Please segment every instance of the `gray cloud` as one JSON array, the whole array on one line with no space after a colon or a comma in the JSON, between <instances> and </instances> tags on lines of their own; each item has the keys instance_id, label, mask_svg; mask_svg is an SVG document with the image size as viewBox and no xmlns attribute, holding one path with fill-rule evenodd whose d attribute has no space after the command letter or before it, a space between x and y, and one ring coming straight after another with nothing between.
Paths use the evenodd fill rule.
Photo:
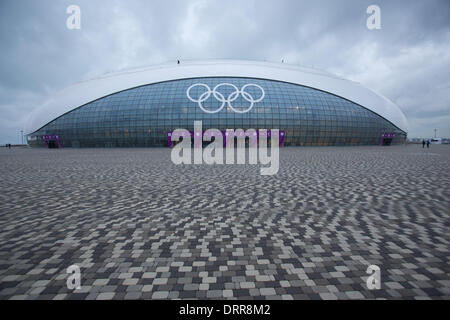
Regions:
<instances>
[{"instance_id":1,"label":"gray cloud","mask_svg":"<svg viewBox=\"0 0 450 320\"><path fill-rule=\"evenodd\" d=\"M0 40L3 46L0 55L0 143L18 142L21 130L30 111L58 90L70 84L121 69L158 63L178 59L197 59L224 58L278 61L316 67L359 82L383 94L398 104L406 115L410 125L409 136L431 137L434 128L438 128L439 135L450 137L450 77L450 1L414 1L299 1L251 0L209 1L205 0L179 1L75 1L0 1ZM67 18L66 7L71 4L80 5L82 13L82 30L67 30L65 23ZM366 27L366 7L375 3L381 7L382 29L370 31Z\"/></svg>"}]
</instances>

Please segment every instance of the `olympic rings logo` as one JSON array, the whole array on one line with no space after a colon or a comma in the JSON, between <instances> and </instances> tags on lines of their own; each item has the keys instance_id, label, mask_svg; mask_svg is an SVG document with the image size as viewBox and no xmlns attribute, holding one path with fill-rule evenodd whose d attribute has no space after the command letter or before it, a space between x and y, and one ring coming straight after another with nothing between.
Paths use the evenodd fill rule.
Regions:
<instances>
[{"instance_id":1,"label":"olympic rings logo","mask_svg":"<svg viewBox=\"0 0 450 320\"><path fill-rule=\"evenodd\" d=\"M197 83L192 85L186 90L186 94L189 100L193 102L197 103L201 110L207 113L211 114L220 112L224 107L226 105L232 110L237 113L247 113L253 108L254 104L263 100L265 95L264 89L260 86L256 84L247 84L243 86L240 90L235 85L228 83L221 83L217 85L211 90L209 86L205 84L201 83ZM203 103L205 101L212 95L213 95L215 99L221 102L221 106L216 110L212 111L204 108ZM250 102L250 106L244 110L239 110L234 108L231 103L237 99L241 95L246 101ZM193 99L190 94L191 89L198 86L206 88L206 91L199 96L198 99ZM255 87L261 90L261 95L258 99L254 99L252 95L244 90L249 87ZM218 87L219 88L225 86L231 86L234 90L226 99L223 94L218 91Z\"/></svg>"}]
</instances>

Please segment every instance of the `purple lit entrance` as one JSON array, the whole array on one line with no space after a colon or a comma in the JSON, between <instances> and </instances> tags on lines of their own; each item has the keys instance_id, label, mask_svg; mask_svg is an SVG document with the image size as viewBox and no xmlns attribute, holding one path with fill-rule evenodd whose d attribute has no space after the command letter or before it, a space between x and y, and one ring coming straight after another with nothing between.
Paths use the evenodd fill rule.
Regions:
<instances>
[{"instance_id":1,"label":"purple lit entrance","mask_svg":"<svg viewBox=\"0 0 450 320\"><path fill-rule=\"evenodd\" d=\"M61 148L61 143L58 135L45 135L42 137L48 148Z\"/></svg>"},{"instance_id":2,"label":"purple lit entrance","mask_svg":"<svg viewBox=\"0 0 450 320\"><path fill-rule=\"evenodd\" d=\"M383 133L381 136L379 145L382 146L387 146L391 145L392 142L395 137L395 134L393 133Z\"/></svg>"},{"instance_id":3,"label":"purple lit entrance","mask_svg":"<svg viewBox=\"0 0 450 320\"><path fill-rule=\"evenodd\" d=\"M285 132L281 130L279 132L279 146L284 148L284 144ZM168 145L171 149L174 145L173 141L171 140L172 132L167 132L166 135ZM223 139L224 146L225 148L226 140L226 131L224 130L222 131L221 131ZM270 144L271 131L267 130L267 137L268 147ZM191 131L189 133L191 140L195 132ZM259 131L256 131L257 135L258 140L259 138ZM203 130L202 135L206 134Z\"/></svg>"}]
</instances>

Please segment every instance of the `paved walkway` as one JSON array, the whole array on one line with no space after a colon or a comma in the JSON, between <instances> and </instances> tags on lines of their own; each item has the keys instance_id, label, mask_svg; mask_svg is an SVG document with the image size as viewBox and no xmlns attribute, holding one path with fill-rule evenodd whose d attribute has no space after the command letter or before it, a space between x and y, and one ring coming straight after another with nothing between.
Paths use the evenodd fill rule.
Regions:
<instances>
[{"instance_id":1,"label":"paved walkway","mask_svg":"<svg viewBox=\"0 0 450 320\"><path fill-rule=\"evenodd\" d=\"M280 151L280 172L274 176L261 176L257 165L175 166L170 162L170 149L0 149L0 299L128 299L171 298L320 299L400 298L433 299L450 299L450 145L432 146L429 151L417 145L384 147L337 147L285 148ZM366 284L366 268L373 263L381 268L381 290L368 290ZM81 290L67 289L67 267L74 264L81 268Z\"/></svg>"}]
</instances>

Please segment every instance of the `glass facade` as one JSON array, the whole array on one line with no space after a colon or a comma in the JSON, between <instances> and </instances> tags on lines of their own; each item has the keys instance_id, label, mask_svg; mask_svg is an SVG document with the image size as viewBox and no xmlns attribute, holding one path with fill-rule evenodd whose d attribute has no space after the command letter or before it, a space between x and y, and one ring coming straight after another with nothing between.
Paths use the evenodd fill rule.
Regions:
<instances>
[{"instance_id":1,"label":"glass facade","mask_svg":"<svg viewBox=\"0 0 450 320\"><path fill-rule=\"evenodd\" d=\"M390 122L373 112L350 101L332 94L300 85L262 79L219 77L208 77L176 80L142 86L115 93L88 103L59 117L28 136L28 143L33 146L46 146L47 142L44 137L57 136L61 147L140 147L167 146L166 133L181 128L193 131L194 120L202 120L204 129L215 128L220 130L233 129L279 129L285 132L284 146L369 145L378 145L386 134L393 138L392 143L403 143L407 135ZM212 90L216 85L223 83L233 84L239 89L249 83L258 85L264 89L265 94L262 101L255 103L252 109L246 113L235 112L225 104L222 110L216 113L209 113L202 111L198 104L189 100L185 92L190 86L197 83L207 84ZM232 106L239 111L244 111L251 106L241 93L237 98L232 95ZM211 94L202 104L203 108L210 111L217 110L223 104ZM223 85L216 90L226 99L236 91L231 86ZM190 91L190 96L197 100L207 89L202 86L195 86ZM244 90L255 99L261 98L261 90L254 86L248 86Z\"/></svg>"}]
</instances>

